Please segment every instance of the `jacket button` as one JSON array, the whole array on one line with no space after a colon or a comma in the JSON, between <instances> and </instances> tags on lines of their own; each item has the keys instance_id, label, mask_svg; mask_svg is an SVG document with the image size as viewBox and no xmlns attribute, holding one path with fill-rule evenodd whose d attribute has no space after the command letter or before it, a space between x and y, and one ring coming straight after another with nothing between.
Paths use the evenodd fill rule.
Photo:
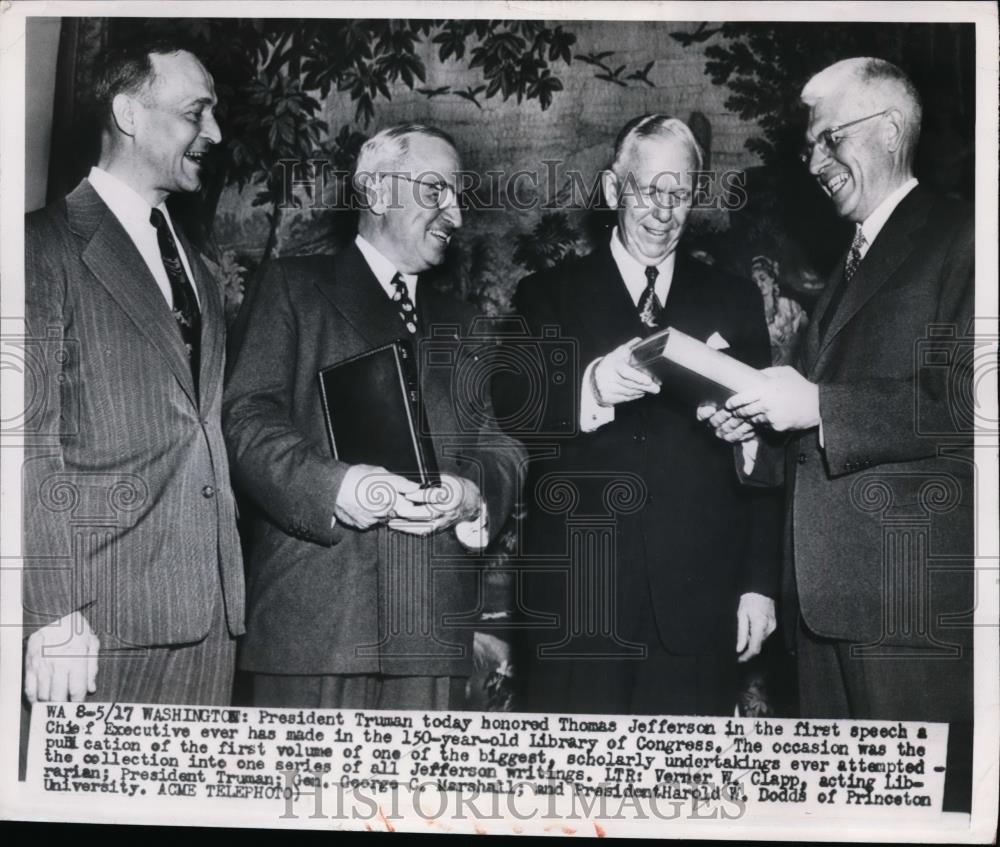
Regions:
<instances>
[{"instance_id":1,"label":"jacket button","mask_svg":"<svg viewBox=\"0 0 1000 847\"><path fill-rule=\"evenodd\" d=\"M213 498L216 493L214 487L210 485L205 485L202 489L202 495L207 499Z\"/></svg>"},{"instance_id":2,"label":"jacket button","mask_svg":"<svg viewBox=\"0 0 1000 847\"><path fill-rule=\"evenodd\" d=\"M638 443L642 443L646 441L646 435L641 433L633 436L633 441Z\"/></svg>"},{"instance_id":3,"label":"jacket button","mask_svg":"<svg viewBox=\"0 0 1000 847\"><path fill-rule=\"evenodd\" d=\"M797 458L797 462L801 465L805 464L807 460L807 455L803 452L799 452Z\"/></svg>"}]
</instances>

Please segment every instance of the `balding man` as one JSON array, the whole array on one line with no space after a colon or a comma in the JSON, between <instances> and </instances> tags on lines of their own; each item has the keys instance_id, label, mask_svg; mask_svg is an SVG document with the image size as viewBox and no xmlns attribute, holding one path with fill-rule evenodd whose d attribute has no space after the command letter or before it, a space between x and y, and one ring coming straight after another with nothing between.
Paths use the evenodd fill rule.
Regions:
<instances>
[{"instance_id":1,"label":"balding man","mask_svg":"<svg viewBox=\"0 0 1000 847\"><path fill-rule=\"evenodd\" d=\"M605 200L617 213L617 225L595 252L522 280L513 302L537 338L551 337L551 326L574 344L582 379L575 397L546 396L544 431L554 435L548 453L536 451L527 483L528 515L522 550L524 609L535 626L523 638L520 665L522 706L530 710L626 714L733 714L737 699L737 660L753 657L773 628L778 564L778 510L739 487L733 452L699 430L690 400L670 393L630 364L631 350L641 337L670 325L760 368L770 363L769 340L761 300L751 281L732 277L687 255L681 240L693 204L695 175L703 155L687 125L666 115L646 115L628 122L617 138L611 164L601 175ZM501 375L497 380L498 414L507 421L529 388Z\"/></svg>"},{"instance_id":2,"label":"balding man","mask_svg":"<svg viewBox=\"0 0 1000 847\"><path fill-rule=\"evenodd\" d=\"M427 367L421 344L445 331L456 339L470 328L471 308L434 290L419 275L444 262L448 244L463 221L455 188L461 163L453 141L444 131L409 123L380 131L361 147L354 180L364 201L355 242L335 255L286 259L272 263L245 311L245 329L227 386L224 419L235 479L259 509L249 559L248 629L241 656L242 667L253 673L253 698L256 705L316 708L461 709L472 668L473 632L454 619L475 612L478 600L474 552L503 526L512 504L519 451L510 439L496 433L487 445L460 423L454 384L462 382L451 365ZM420 490L415 482L370 464L349 464L332 456L320 395L317 372L401 338L413 341L423 404L442 477L441 488ZM331 397L331 415L350 414L342 398ZM381 420L362 422L376 430Z\"/></svg>"},{"instance_id":3,"label":"balding man","mask_svg":"<svg viewBox=\"0 0 1000 847\"><path fill-rule=\"evenodd\" d=\"M969 329L974 304L972 213L963 203L936 198L919 186L911 168L921 124L921 105L912 83L895 65L875 58L855 58L836 63L813 77L801 92L810 114L802 159L843 218L855 224L853 239L817 306L797 369L774 368L764 388L732 397L727 406L739 417L726 420L725 410L712 418L720 434L732 440L748 435L747 422L788 435L788 594L798 641L801 711L806 717L935 720L952 722L952 735L968 737L972 713L971 573L973 500L970 425L960 404L967 395L970 359L962 357L955 341ZM755 473L762 477L775 469L764 451Z\"/></svg>"}]
</instances>

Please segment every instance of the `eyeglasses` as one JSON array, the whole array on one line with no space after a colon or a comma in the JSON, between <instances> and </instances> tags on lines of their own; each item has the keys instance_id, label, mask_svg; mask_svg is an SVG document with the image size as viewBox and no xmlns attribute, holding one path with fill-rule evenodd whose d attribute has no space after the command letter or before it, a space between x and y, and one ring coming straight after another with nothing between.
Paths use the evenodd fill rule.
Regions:
<instances>
[{"instance_id":1,"label":"eyeglasses","mask_svg":"<svg viewBox=\"0 0 1000 847\"><path fill-rule=\"evenodd\" d=\"M842 131L852 126L886 114L891 109L887 109L837 126L831 127L819 133L814 143L808 143L802 148L799 158L803 163L808 165L811 160L814 150L817 146L827 155L833 155L841 142L846 138L841 135Z\"/></svg>"},{"instance_id":2,"label":"eyeglasses","mask_svg":"<svg viewBox=\"0 0 1000 847\"><path fill-rule=\"evenodd\" d=\"M453 201L457 202L458 198L456 189L444 181L432 181L409 177L401 173L392 173L388 174L425 187L429 189L427 198L432 206L443 209L449 206Z\"/></svg>"}]
</instances>

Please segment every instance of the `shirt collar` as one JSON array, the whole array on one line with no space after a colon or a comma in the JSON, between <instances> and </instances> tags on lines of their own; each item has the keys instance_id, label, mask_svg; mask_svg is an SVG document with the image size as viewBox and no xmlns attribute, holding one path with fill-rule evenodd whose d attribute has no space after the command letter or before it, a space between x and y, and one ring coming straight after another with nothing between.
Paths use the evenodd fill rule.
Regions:
<instances>
[{"instance_id":1,"label":"shirt collar","mask_svg":"<svg viewBox=\"0 0 1000 847\"><path fill-rule=\"evenodd\" d=\"M391 298L395 293L392 283L392 279L398 272L394 264L366 239L358 233L355 243L381 286ZM411 301L415 303L417 275L399 273L407 287Z\"/></svg>"},{"instance_id":2,"label":"shirt collar","mask_svg":"<svg viewBox=\"0 0 1000 847\"><path fill-rule=\"evenodd\" d=\"M619 237L619 229L615 225L611 237L611 250L613 258L632 298L633 303L637 304L647 284L646 273L646 266L630 254ZM655 284L655 291L660 303L664 306L671 285L676 259L676 250L674 250L656 266L659 272Z\"/></svg>"},{"instance_id":3,"label":"shirt collar","mask_svg":"<svg viewBox=\"0 0 1000 847\"><path fill-rule=\"evenodd\" d=\"M882 202L865 220L860 226L868 245L871 245L895 209L904 198L918 185L918 180L914 177L910 177L906 182L885 198Z\"/></svg>"},{"instance_id":4,"label":"shirt collar","mask_svg":"<svg viewBox=\"0 0 1000 847\"><path fill-rule=\"evenodd\" d=\"M117 218L128 228L141 223L153 228L150 220L151 206L136 192L121 179L94 165L89 172L88 179L94 189ZM169 221L165 202L157 206Z\"/></svg>"}]
</instances>

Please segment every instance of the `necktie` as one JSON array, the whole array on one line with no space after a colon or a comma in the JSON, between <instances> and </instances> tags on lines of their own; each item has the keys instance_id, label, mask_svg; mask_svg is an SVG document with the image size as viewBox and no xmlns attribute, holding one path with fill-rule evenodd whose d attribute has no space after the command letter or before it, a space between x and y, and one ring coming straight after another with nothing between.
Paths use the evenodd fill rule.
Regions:
<instances>
[{"instance_id":1,"label":"necktie","mask_svg":"<svg viewBox=\"0 0 1000 847\"><path fill-rule=\"evenodd\" d=\"M400 317L409 333L413 336L417 331L417 316L414 305L409 295L408 289L400 274L396 273L391 281L395 291L392 297L393 302L397 305Z\"/></svg>"},{"instance_id":2,"label":"necktie","mask_svg":"<svg viewBox=\"0 0 1000 847\"><path fill-rule=\"evenodd\" d=\"M862 228L858 224L844 264L843 276L833 293L820 321L819 330L821 337L825 337L827 330L834 315L843 299L846 290L852 278L855 274L862 260L862 251L867 244Z\"/></svg>"},{"instance_id":3,"label":"necktie","mask_svg":"<svg viewBox=\"0 0 1000 847\"><path fill-rule=\"evenodd\" d=\"M647 284L641 295L637 306L640 320L646 328L652 331L658 328L661 320L663 309L658 300L655 293L655 282L659 273L657 266L648 266L645 270Z\"/></svg>"},{"instance_id":4,"label":"necktie","mask_svg":"<svg viewBox=\"0 0 1000 847\"><path fill-rule=\"evenodd\" d=\"M848 283L855 273L862 260L862 251L867 244L862 228L858 225L845 262L844 275L844 282Z\"/></svg>"},{"instance_id":5,"label":"necktie","mask_svg":"<svg viewBox=\"0 0 1000 847\"><path fill-rule=\"evenodd\" d=\"M156 230L162 260L170 285L173 301L173 315L177 323L183 341L187 349L190 365L197 389L200 353L200 337L201 321L196 295L184 269L177 246L163 213L155 208L151 211L150 222Z\"/></svg>"}]
</instances>

